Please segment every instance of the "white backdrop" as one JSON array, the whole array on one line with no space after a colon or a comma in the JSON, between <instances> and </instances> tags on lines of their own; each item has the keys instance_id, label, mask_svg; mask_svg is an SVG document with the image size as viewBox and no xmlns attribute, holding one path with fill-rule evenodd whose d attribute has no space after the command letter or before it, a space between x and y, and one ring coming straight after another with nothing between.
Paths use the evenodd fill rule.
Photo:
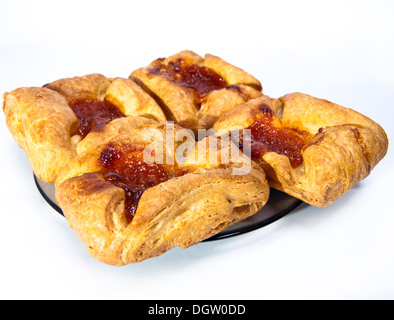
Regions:
<instances>
[{"instance_id":1,"label":"white backdrop","mask_svg":"<svg viewBox=\"0 0 394 320\"><path fill-rule=\"evenodd\" d=\"M212 53L250 72L262 82L265 94L276 97L295 91L307 93L360 111L381 124L391 139L393 135L394 81L394 1L284 1L173 1L101 1L35 1L1 0L0 5L0 93L24 86L41 86L56 79L91 73L101 73L109 77L127 77L131 71L159 57L165 57L187 48L201 54ZM162 256L139 264L118 268L105 265L91 258L64 219L48 206L35 188L31 169L24 154L16 145L6 127L3 112L0 117L1 172L0 187L0 298L5 299L388 299L394 298L394 211L392 202L393 160L391 150L369 177L328 208L302 207L274 224L248 234L225 240L200 244L187 250L177 248Z\"/></svg>"}]
</instances>

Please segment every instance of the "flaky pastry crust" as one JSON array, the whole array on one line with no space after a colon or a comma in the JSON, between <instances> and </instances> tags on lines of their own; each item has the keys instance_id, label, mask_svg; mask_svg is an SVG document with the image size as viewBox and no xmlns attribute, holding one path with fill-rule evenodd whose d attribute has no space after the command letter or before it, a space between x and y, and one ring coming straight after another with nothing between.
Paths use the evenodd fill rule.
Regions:
<instances>
[{"instance_id":1,"label":"flaky pastry crust","mask_svg":"<svg viewBox=\"0 0 394 320\"><path fill-rule=\"evenodd\" d=\"M7 125L17 144L24 150L35 173L40 180L49 183L54 183L65 164L69 163L74 152L78 152L78 144L84 140L75 133L79 125L77 117L70 107L70 103L77 100L107 100L117 107L126 116L140 115L159 122L166 122L166 117L153 98L144 91L132 80L119 78L111 79L99 74L92 74L81 77L69 78L58 80L43 87L20 88L4 95L4 103L3 107Z\"/></svg>"},{"instance_id":2,"label":"flaky pastry crust","mask_svg":"<svg viewBox=\"0 0 394 320\"><path fill-rule=\"evenodd\" d=\"M117 266L138 262L160 255L174 247L179 246L186 248L214 235L231 225L252 215L264 206L269 196L269 187L263 170L254 163L249 175L233 175L233 163L224 166L219 163L209 167L205 157L196 162L177 163L180 169L187 170L186 174L169 180L147 189L140 199L134 218L131 223L127 223L125 216L125 191L107 181L103 177L102 168L98 163L101 153L110 142L119 145L146 147L147 143L141 135L120 134L115 136L108 134L105 140L101 134L94 147L83 150L62 172L56 182L56 198L71 226L86 246L91 255L102 262ZM125 126L128 130L138 122L129 117L115 120L108 126ZM138 128L140 132L153 128L165 131L164 125L151 123ZM91 145L95 144L91 136ZM181 129L176 126L175 131Z\"/></svg>"},{"instance_id":3,"label":"flaky pastry crust","mask_svg":"<svg viewBox=\"0 0 394 320\"><path fill-rule=\"evenodd\" d=\"M154 99L143 90L133 81L129 79L117 78L111 79L99 74L85 75L87 76L62 79L46 85L45 87L57 92L66 98L69 103L76 100L107 100L116 106L126 116L146 116L161 122L165 122L166 118L163 112Z\"/></svg>"},{"instance_id":4,"label":"flaky pastry crust","mask_svg":"<svg viewBox=\"0 0 394 320\"><path fill-rule=\"evenodd\" d=\"M197 131L199 129L209 129L220 116L251 99L262 96L262 87L260 82L248 73L241 69L232 65L220 58L211 54L207 54L204 58L191 51L183 51L164 59L158 59L152 62L149 66L137 69L131 73L130 78L136 81L149 93L154 96L165 112L168 120L174 121L181 126ZM210 92L203 97L202 101L196 99L196 93L189 85L176 77L177 72L186 66L191 65L207 68L215 73L223 79L226 83L222 89L218 88Z\"/></svg>"},{"instance_id":5,"label":"flaky pastry crust","mask_svg":"<svg viewBox=\"0 0 394 320\"><path fill-rule=\"evenodd\" d=\"M261 158L255 159L264 169L272 187L285 192L312 205L323 207L333 202L347 192L356 184L368 176L372 170L385 155L388 148L388 141L386 133L377 123L365 116L351 109L343 107L325 100L316 98L302 93L294 93L275 99L265 96L248 102L225 115L214 125L217 136L230 131L249 128L256 120L262 107L268 107L275 112L284 127L309 132L312 136L302 150L303 163L294 169L291 165L289 159L286 155L270 152L265 153Z\"/></svg>"},{"instance_id":6,"label":"flaky pastry crust","mask_svg":"<svg viewBox=\"0 0 394 320\"><path fill-rule=\"evenodd\" d=\"M54 182L62 167L71 160L72 156L70 135L73 130L78 127L78 119L69 107L66 99L61 95L56 92L46 88L20 88L4 95L4 104L3 108L5 115L7 125L17 144L24 150L33 169L38 178L45 182L51 183Z\"/></svg>"},{"instance_id":7,"label":"flaky pastry crust","mask_svg":"<svg viewBox=\"0 0 394 320\"><path fill-rule=\"evenodd\" d=\"M128 79L107 77L97 74L57 80L40 88L20 88L5 94L3 107L7 125L16 142L25 152L37 177L46 183L55 183L56 198L68 221L91 255L104 263L120 266L156 257L177 246L187 248L254 214L264 206L268 199L270 186L313 205L323 207L335 201L368 175L385 155L388 147L387 135L377 123L356 111L301 93L294 93L275 99L263 95L261 83L248 73L216 56L208 54L202 57L191 51L183 51L167 58L157 59L147 66L133 71ZM134 150L149 149L151 140L147 138L149 130L158 130L161 134L155 137L164 148L165 159L174 159L175 174L169 178L162 172L164 178L159 183L145 188L132 215L126 215L129 195L143 191L134 186L137 191L132 191L118 171L108 172L104 169L102 158L109 163L114 154L108 153L108 148ZM295 164L283 153L270 151L258 156L254 153L253 162L248 159L234 143L225 139L227 133L252 127L261 117L261 112L274 115L275 126L288 129L306 141L301 150L301 164ZM81 130L81 116L72 108L80 101L93 101L108 110L114 106L114 116L94 123L86 135ZM192 150L183 158L177 158L176 149L186 138ZM166 144L168 130L183 134L182 139L176 141L173 149ZM195 137L199 129L209 129L213 127L217 134L196 142ZM219 150L209 148L211 139L217 139ZM245 161L251 165L247 171L235 171L245 166ZM221 153L221 149L239 151ZM169 122L176 122L174 127L167 127ZM185 134L184 128L194 131ZM131 156L128 169L134 161Z\"/></svg>"}]
</instances>

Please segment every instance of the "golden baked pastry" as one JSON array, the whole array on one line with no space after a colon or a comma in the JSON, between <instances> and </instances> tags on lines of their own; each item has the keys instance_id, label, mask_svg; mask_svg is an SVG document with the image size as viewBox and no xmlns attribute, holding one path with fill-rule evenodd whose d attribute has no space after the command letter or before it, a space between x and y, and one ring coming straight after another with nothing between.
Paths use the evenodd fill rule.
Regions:
<instances>
[{"instance_id":1,"label":"golden baked pastry","mask_svg":"<svg viewBox=\"0 0 394 320\"><path fill-rule=\"evenodd\" d=\"M251 129L250 145L253 159L259 163L266 172L271 187L281 190L314 206L326 206L334 201L351 189L354 185L368 176L372 170L385 155L388 148L388 139L384 130L376 123L367 117L355 111L324 100L300 93L294 93L275 99L265 96L252 100L237 108L225 115L214 124L217 136L233 130Z\"/></svg>"},{"instance_id":2,"label":"golden baked pastry","mask_svg":"<svg viewBox=\"0 0 394 320\"><path fill-rule=\"evenodd\" d=\"M197 129L209 129L220 116L251 99L261 97L262 84L255 78L243 70L228 63L216 56L207 53L204 58L191 51L183 51L170 57L155 60L149 66L137 69L131 73L130 78L137 82L156 99L163 109L168 119L184 127L197 131Z\"/></svg>"},{"instance_id":3,"label":"golden baked pastry","mask_svg":"<svg viewBox=\"0 0 394 320\"><path fill-rule=\"evenodd\" d=\"M206 145L209 137L198 143L194 140L194 135L178 126L172 129L160 105L144 90L132 80L119 78L110 79L100 74L93 74L80 77L61 79L39 88L20 88L4 95L4 110L7 124L14 138L26 153L37 177L46 183L55 183L56 196L58 203L70 224L87 247L92 256L103 262L117 266L141 261L159 255L176 246L188 247L214 235L234 224L254 214L264 206L269 196L269 187L263 170L255 163L247 174L234 175L234 169L242 165L243 157L231 155L231 160L222 165L220 150L213 150L213 163L206 153L202 155L195 150L205 150L196 146ZM146 134L151 129L159 130L167 140L168 130L181 135L172 148L161 140L165 155L160 163L145 163L145 152L151 145L153 138ZM186 139L193 152L180 163L174 148ZM172 156L174 162L168 161Z\"/></svg>"},{"instance_id":4,"label":"golden baked pastry","mask_svg":"<svg viewBox=\"0 0 394 320\"><path fill-rule=\"evenodd\" d=\"M372 120L354 111L324 100L299 93L290 94L277 99L263 95L261 83L248 73L208 53L204 58L191 51L183 51L170 57L155 60L148 66L134 70L128 79L107 77L97 74L58 80L40 88L20 88L5 94L3 107L8 127L18 145L24 150L37 177L44 182L55 184L56 198L67 219L92 256L105 263L117 266L138 262L160 255L177 246L187 248L258 212L268 201L270 187L278 189L315 206L325 206L333 202L368 175L387 152L388 140L384 130ZM229 139L227 134L249 128L252 136L243 135L239 148ZM199 141L194 140L199 129L207 129L216 128L216 136L209 136ZM250 147L252 161L242 153Z\"/></svg>"},{"instance_id":5,"label":"golden baked pastry","mask_svg":"<svg viewBox=\"0 0 394 320\"><path fill-rule=\"evenodd\" d=\"M70 134L78 128L78 120L76 116L69 107L65 98L59 94L51 90L43 88L20 88L4 95L4 111L7 125L16 142L25 152L32 167L34 172L42 181L50 183L54 182L62 167L71 160L71 140Z\"/></svg>"},{"instance_id":6,"label":"golden baked pastry","mask_svg":"<svg viewBox=\"0 0 394 320\"><path fill-rule=\"evenodd\" d=\"M102 125L116 118L134 115L142 115L163 122L167 121L161 109L152 98L130 79L109 79L97 73L85 76L58 80L41 88L20 88L4 95L4 111L8 127L18 145L24 150L35 173L40 180L49 183L53 183L64 165L70 161L77 145L94 127Z\"/></svg>"},{"instance_id":7,"label":"golden baked pastry","mask_svg":"<svg viewBox=\"0 0 394 320\"><path fill-rule=\"evenodd\" d=\"M118 78L110 79L98 74L93 74L82 77L78 77L62 79L46 85L45 87L58 92L65 97L70 104L76 101L90 101L95 100L106 101L115 106L126 116L131 116L140 115L150 117L160 122L165 122L166 118L163 112L154 99L143 90L133 81L129 79Z\"/></svg>"},{"instance_id":8,"label":"golden baked pastry","mask_svg":"<svg viewBox=\"0 0 394 320\"><path fill-rule=\"evenodd\" d=\"M177 160L172 149L164 148L165 164L150 164L144 160L144 152L151 154L149 139L144 138L146 131L154 129L161 133L158 137L167 137L166 125L147 119L128 117L114 120L105 126L104 130L95 136L89 134L89 145L81 152L63 169L56 182L56 198L72 227L83 242L92 256L105 263L117 266L138 262L160 255L177 245L186 248L214 235L231 225L252 215L264 206L269 196L269 187L264 172L257 164L253 164L249 174L233 175L234 167L241 164L237 156L231 158L228 165L223 165L219 162L209 163L206 157L195 158L194 140L190 158L182 163ZM176 126L174 130L176 135L181 128ZM173 163L167 160L171 157L175 158ZM160 144L166 146L166 138ZM180 142L175 142L175 149ZM204 140L198 144L205 144Z\"/></svg>"}]
</instances>

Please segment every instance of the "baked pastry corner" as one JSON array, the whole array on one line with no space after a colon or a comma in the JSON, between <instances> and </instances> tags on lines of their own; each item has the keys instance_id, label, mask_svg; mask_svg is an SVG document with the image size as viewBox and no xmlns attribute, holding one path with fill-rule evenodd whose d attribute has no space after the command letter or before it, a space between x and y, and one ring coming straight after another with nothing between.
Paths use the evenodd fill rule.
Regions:
<instances>
[{"instance_id":1,"label":"baked pastry corner","mask_svg":"<svg viewBox=\"0 0 394 320\"><path fill-rule=\"evenodd\" d=\"M72 156L70 135L78 126L78 119L69 107L65 98L52 90L45 88L20 88L8 93L4 94L4 103L3 108L7 125L15 141L25 152L34 172L40 180L49 183L53 183L64 165L70 161Z\"/></svg>"},{"instance_id":2,"label":"baked pastry corner","mask_svg":"<svg viewBox=\"0 0 394 320\"><path fill-rule=\"evenodd\" d=\"M99 74L91 74L86 76L61 79L48 84L43 87L23 87L4 94L3 110L5 115L7 125L15 141L25 152L34 172L39 179L47 183L54 183L62 168L69 163L80 142L88 135L94 126L98 126L119 117L140 116L160 122L166 122L166 118L162 110L151 97L130 79L111 79ZM87 112L95 104L100 106L100 102L105 107L101 108L111 107L117 115L109 113L110 117L94 115L94 109L89 116L97 117L97 123L84 118ZM82 114L77 113L82 110Z\"/></svg>"},{"instance_id":3,"label":"baked pastry corner","mask_svg":"<svg viewBox=\"0 0 394 320\"><path fill-rule=\"evenodd\" d=\"M223 116L214 126L218 135L235 130L247 129L251 130L251 140L250 144L253 159L264 168L271 186L314 206L324 207L334 202L360 181L366 178L387 152L388 146L388 138L381 126L367 117L351 109L343 107L325 100L300 93L292 93L275 100L267 96L252 100Z\"/></svg>"}]
</instances>

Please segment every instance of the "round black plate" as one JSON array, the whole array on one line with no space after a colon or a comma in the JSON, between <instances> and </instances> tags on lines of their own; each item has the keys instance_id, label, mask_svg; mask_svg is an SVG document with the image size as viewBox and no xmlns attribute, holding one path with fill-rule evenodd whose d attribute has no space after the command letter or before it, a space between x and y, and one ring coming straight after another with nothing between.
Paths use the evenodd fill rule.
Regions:
<instances>
[{"instance_id":1,"label":"round black plate","mask_svg":"<svg viewBox=\"0 0 394 320\"><path fill-rule=\"evenodd\" d=\"M267 203L259 212L243 221L233 225L216 235L204 241L210 241L223 239L239 235L250 232L268 225L280 219L295 209L303 202L284 193L274 189L271 189L270 199ZM56 204L55 195L55 189L53 184L48 184L41 181L34 174L34 180L39 191L48 204L59 213L63 215L61 208Z\"/></svg>"}]
</instances>

